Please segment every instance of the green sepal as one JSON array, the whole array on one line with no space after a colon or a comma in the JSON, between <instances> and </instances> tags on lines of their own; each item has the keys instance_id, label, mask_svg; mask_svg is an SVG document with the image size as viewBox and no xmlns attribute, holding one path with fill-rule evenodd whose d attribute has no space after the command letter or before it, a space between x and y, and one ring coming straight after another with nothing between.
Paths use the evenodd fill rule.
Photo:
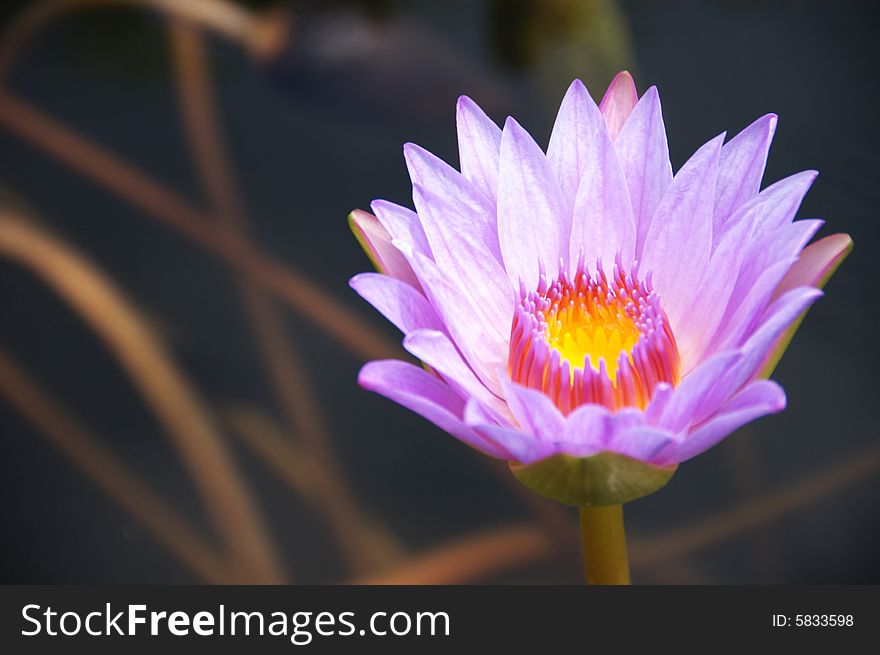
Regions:
<instances>
[{"instance_id":1,"label":"green sepal","mask_svg":"<svg viewBox=\"0 0 880 655\"><path fill-rule=\"evenodd\" d=\"M592 456L579 457L563 454L559 454L528 464L509 462L510 470L521 483L538 494L564 504L579 507L595 507L622 504L642 497L660 489L669 481L677 469L677 465L669 467L659 467L612 452L602 452Z\"/></svg>"}]
</instances>

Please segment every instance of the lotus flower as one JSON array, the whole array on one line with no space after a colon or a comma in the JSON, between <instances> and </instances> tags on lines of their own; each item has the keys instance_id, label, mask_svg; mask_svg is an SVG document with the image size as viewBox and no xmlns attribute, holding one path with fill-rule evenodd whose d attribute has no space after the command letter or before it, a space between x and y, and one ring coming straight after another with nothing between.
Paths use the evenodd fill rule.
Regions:
<instances>
[{"instance_id":1,"label":"lotus flower","mask_svg":"<svg viewBox=\"0 0 880 655\"><path fill-rule=\"evenodd\" d=\"M512 117L499 129L470 98L461 97L456 108L461 172L415 144L405 144L404 153L412 183L415 211L381 199L371 203L375 216L358 210L350 216L353 229L380 272L355 275L350 285L405 334L403 346L425 366L390 360L367 363L360 372L359 384L405 406L484 454L506 460L521 481L544 495L572 505L601 506L629 501L663 486L678 464L709 449L745 423L785 408L785 393L768 376L806 309L822 294L819 289L852 247L848 235L833 235L804 249L823 221L792 219L817 173L801 172L759 190L777 116L764 115L726 143L724 133L703 144L673 175L658 93L653 86L639 99L631 77L623 72L615 78L598 107L580 81L573 82L563 100L545 152Z\"/></svg>"}]
</instances>

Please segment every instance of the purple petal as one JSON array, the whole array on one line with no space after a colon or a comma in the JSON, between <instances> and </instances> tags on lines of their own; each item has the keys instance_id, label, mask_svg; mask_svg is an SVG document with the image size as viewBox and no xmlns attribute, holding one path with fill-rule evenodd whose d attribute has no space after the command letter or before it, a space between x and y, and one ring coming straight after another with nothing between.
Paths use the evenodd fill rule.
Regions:
<instances>
[{"instance_id":1,"label":"purple petal","mask_svg":"<svg viewBox=\"0 0 880 655\"><path fill-rule=\"evenodd\" d=\"M397 243L412 252L418 252L432 259L434 258L417 214L409 209L384 200L373 200L371 206L378 220L388 233L393 243Z\"/></svg>"},{"instance_id":2,"label":"purple petal","mask_svg":"<svg viewBox=\"0 0 880 655\"><path fill-rule=\"evenodd\" d=\"M490 424L474 424L470 428L483 438L496 444L498 449L507 453L506 460L524 464L528 464L545 458L558 452L558 447L553 444L543 442L536 438L513 429Z\"/></svg>"},{"instance_id":3,"label":"purple petal","mask_svg":"<svg viewBox=\"0 0 880 655\"><path fill-rule=\"evenodd\" d=\"M487 323L481 314L472 306L471 302L445 275L434 263L422 255L415 254L410 261L432 306L436 309L452 339L483 383L492 391L497 394L501 392L499 377L506 366L508 334L502 334L499 330L501 326Z\"/></svg>"},{"instance_id":4,"label":"purple petal","mask_svg":"<svg viewBox=\"0 0 880 655\"><path fill-rule=\"evenodd\" d=\"M742 341L743 337L753 329L758 318L766 307L774 290L793 264L798 253L822 224L820 220L805 220L784 226L753 243L746 254L719 328L709 348L712 352L737 347Z\"/></svg>"},{"instance_id":5,"label":"purple petal","mask_svg":"<svg viewBox=\"0 0 880 655\"><path fill-rule=\"evenodd\" d=\"M543 263L549 276L554 277L561 256L567 255L570 230L570 216L564 216L560 202L561 193L545 155L524 129L510 117L505 124L502 138L498 201L498 233L503 260L510 279L516 286L522 280L529 289L538 286L539 263Z\"/></svg>"},{"instance_id":6,"label":"purple petal","mask_svg":"<svg viewBox=\"0 0 880 655\"><path fill-rule=\"evenodd\" d=\"M437 372L464 397L471 397L475 398L499 417L505 417L508 421L510 415L504 402L488 390L464 361L449 338L442 332L434 330L419 330L408 335L404 341L405 349Z\"/></svg>"},{"instance_id":7,"label":"purple petal","mask_svg":"<svg viewBox=\"0 0 880 655\"><path fill-rule=\"evenodd\" d=\"M725 405L716 416L689 435L680 445L669 448L656 458L656 463L663 465L682 462L704 452L718 443L740 427L762 416L781 411L785 406L785 396L783 390L774 382L765 380L752 383Z\"/></svg>"},{"instance_id":8,"label":"purple petal","mask_svg":"<svg viewBox=\"0 0 880 655\"><path fill-rule=\"evenodd\" d=\"M821 289L851 250L853 245L851 237L844 234L836 234L825 238L807 247L802 253L771 295L772 302L800 285ZM804 310L784 331L776 340L765 356L759 367L759 377L769 377L775 368L798 328L807 310Z\"/></svg>"},{"instance_id":9,"label":"purple petal","mask_svg":"<svg viewBox=\"0 0 880 655\"><path fill-rule=\"evenodd\" d=\"M636 104L638 100L638 96L634 80L628 71L622 71L615 76L608 88L599 106L600 110L604 117L612 140L616 139Z\"/></svg>"},{"instance_id":10,"label":"purple petal","mask_svg":"<svg viewBox=\"0 0 880 655\"><path fill-rule=\"evenodd\" d=\"M381 360L367 363L360 371L358 381L362 387L384 396L420 415L470 446L490 456L504 459L508 458L506 453L465 425L462 420L464 407L464 401L455 394L449 386L420 368L407 363L395 360Z\"/></svg>"},{"instance_id":11,"label":"purple petal","mask_svg":"<svg viewBox=\"0 0 880 655\"><path fill-rule=\"evenodd\" d=\"M645 411L645 422L652 426L657 425L674 394L674 388L671 384L664 382L660 382L655 387L649 404Z\"/></svg>"},{"instance_id":12,"label":"purple petal","mask_svg":"<svg viewBox=\"0 0 880 655\"><path fill-rule=\"evenodd\" d=\"M574 456L584 457L593 455L604 450L609 439L611 431L610 418L610 411L602 405L586 404L575 409L566 419L562 440L565 452Z\"/></svg>"},{"instance_id":13,"label":"purple petal","mask_svg":"<svg viewBox=\"0 0 880 655\"><path fill-rule=\"evenodd\" d=\"M737 278L746 250L743 244L748 242L748 238L751 227L747 222L743 221L730 230L712 254L703 279L693 298L676 327L675 334L681 357L682 371L685 375L701 360L719 326L735 286Z\"/></svg>"},{"instance_id":14,"label":"purple petal","mask_svg":"<svg viewBox=\"0 0 880 655\"><path fill-rule=\"evenodd\" d=\"M560 106L547 149L547 159L558 183L562 198L562 211L570 216L574 207L576 194L583 175L588 156L595 144L599 128L604 129L604 120L586 88L580 80L573 80Z\"/></svg>"},{"instance_id":15,"label":"purple petal","mask_svg":"<svg viewBox=\"0 0 880 655\"><path fill-rule=\"evenodd\" d=\"M482 247L484 252L483 256L491 256L500 261L495 212L495 208L489 198L470 183L456 170L429 152L414 144L408 142L404 147L404 155L413 185L428 191L434 197L445 201L445 207L455 207L458 215L467 217L466 221L459 220L452 227L430 215L422 215L422 207L416 205L422 225L432 250L449 241L451 232L457 230L462 232L460 239L469 240ZM435 261L439 253L435 251Z\"/></svg>"},{"instance_id":16,"label":"purple petal","mask_svg":"<svg viewBox=\"0 0 880 655\"><path fill-rule=\"evenodd\" d=\"M375 216L362 210L354 210L349 217L349 224L355 236L377 270L401 281L418 289L419 284L414 272L404 256L397 248L392 245L391 237Z\"/></svg>"},{"instance_id":17,"label":"purple petal","mask_svg":"<svg viewBox=\"0 0 880 655\"><path fill-rule=\"evenodd\" d=\"M457 128L461 171L464 177L482 191L494 202L497 197L497 192L501 130L483 111L475 102L466 96L460 96L457 105Z\"/></svg>"},{"instance_id":18,"label":"purple petal","mask_svg":"<svg viewBox=\"0 0 880 655\"><path fill-rule=\"evenodd\" d=\"M745 202L731 215L727 221L714 236L713 240L716 245L730 229L742 222L750 223L756 239L791 223L803 199L816 177L815 171L805 171L778 181L753 198Z\"/></svg>"},{"instance_id":19,"label":"purple petal","mask_svg":"<svg viewBox=\"0 0 880 655\"><path fill-rule=\"evenodd\" d=\"M559 441L563 437L565 426L565 418L548 396L536 390L527 388L509 381L505 380L503 384L507 404L523 431L531 434L544 441L551 442Z\"/></svg>"},{"instance_id":20,"label":"purple petal","mask_svg":"<svg viewBox=\"0 0 880 655\"><path fill-rule=\"evenodd\" d=\"M719 398L717 391L743 357L742 353L734 351L717 355L700 365L684 377L676 389L657 422L658 426L675 433L679 432L695 421L697 415L714 411L727 397Z\"/></svg>"},{"instance_id":21,"label":"purple petal","mask_svg":"<svg viewBox=\"0 0 880 655\"><path fill-rule=\"evenodd\" d=\"M662 448L668 445L672 439L672 435L667 431L646 425L644 412L627 407L612 415L605 407L597 405L583 405L570 414L566 422L563 443L559 447L568 454L582 457L589 456L605 451L613 452L645 461L649 460Z\"/></svg>"},{"instance_id":22,"label":"purple petal","mask_svg":"<svg viewBox=\"0 0 880 655\"><path fill-rule=\"evenodd\" d=\"M459 202L450 202L446 196L438 196L416 183L413 192L416 205L437 264L455 286L470 299L472 307L485 317L486 322L493 325L506 325L510 322L514 306L514 290L502 265L486 247L486 235L476 235L474 228L476 223L468 207ZM494 231L491 237L497 246L497 239Z\"/></svg>"},{"instance_id":23,"label":"purple petal","mask_svg":"<svg viewBox=\"0 0 880 655\"><path fill-rule=\"evenodd\" d=\"M807 170L790 176L775 183L763 191L760 195L768 199L768 210L763 219L756 222L755 236L762 235L792 223L805 195L809 190L818 175L817 171Z\"/></svg>"},{"instance_id":24,"label":"purple petal","mask_svg":"<svg viewBox=\"0 0 880 655\"><path fill-rule=\"evenodd\" d=\"M777 115L769 114L758 119L723 146L720 158L714 213L713 232L720 233L722 227L735 210L744 202L755 196L759 190L770 146L777 124Z\"/></svg>"},{"instance_id":25,"label":"purple petal","mask_svg":"<svg viewBox=\"0 0 880 655\"><path fill-rule=\"evenodd\" d=\"M738 352L742 355L731 367L720 375L717 383L703 398L700 405L694 413L692 422L699 423L708 418L723 404L749 382L756 378L771 346L785 329L813 302L821 295L820 291L809 288L800 288L790 292L775 302L767 311L760 326Z\"/></svg>"},{"instance_id":26,"label":"purple petal","mask_svg":"<svg viewBox=\"0 0 880 655\"><path fill-rule=\"evenodd\" d=\"M585 261L592 264L598 260L608 263L613 262L619 251L624 262L632 262L635 256L636 227L625 176L618 160L615 148L600 116L596 110L596 118L599 122L598 129L593 131L590 147L586 152L580 152L582 171L575 201L570 240L570 261L575 262L582 253Z\"/></svg>"},{"instance_id":27,"label":"purple petal","mask_svg":"<svg viewBox=\"0 0 880 655\"><path fill-rule=\"evenodd\" d=\"M637 224L637 254L641 253L642 243L655 210L672 180L672 171L665 128L659 98L656 87L651 87L638 102L615 140L615 147L628 184L634 216Z\"/></svg>"},{"instance_id":28,"label":"purple petal","mask_svg":"<svg viewBox=\"0 0 880 655\"><path fill-rule=\"evenodd\" d=\"M819 290L809 287L798 287L786 293L772 303L761 319L759 326L743 345L742 350L745 356L737 367L737 376L734 382L736 388L758 375L772 348L782 333L808 309L823 293Z\"/></svg>"},{"instance_id":29,"label":"purple petal","mask_svg":"<svg viewBox=\"0 0 880 655\"><path fill-rule=\"evenodd\" d=\"M677 327L679 319L699 286L711 254L712 234L711 220L720 149L723 142L723 134L703 146L690 158L676 175L657 208L646 235L643 257L644 270L652 272L654 284L673 329Z\"/></svg>"},{"instance_id":30,"label":"purple petal","mask_svg":"<svg viewBox=\"0 0 880 655\"><path fill-rule=\"evenodd\" d=\"M653 463L655 459L664 449L679 443L669 431L655 427L644 425L624 430L616 431L607 449L612 452L643 461Z\"/></svg>"},{"instance_id":31,"label":"purple petal","mask_svg":"<svg viewBox=\"0 0 880 655\"><path fill-rule=\"evenodd\" d=\"M533 436L506 425L498 425L495 420L477 400L472 399L466 404L464 414L466 424L483 437L497 444L509 454L508 460L523 463L530 463L554 454L558 449L554 444L543 441Z\"/></svg>"},{"instance_id":32,"label":"purple petal","mask_svg":"<svg viewBox=\"0 0 880 655\"><path fill-rule=\"evenodd\" d=\"M373 273L363 273L353 277L348 283L354 290L381 313L393 324L405 334L421 329L444 330L443 325L435 310L421 293L406 282L384 275Z\"/></svg>"}]
</instances>

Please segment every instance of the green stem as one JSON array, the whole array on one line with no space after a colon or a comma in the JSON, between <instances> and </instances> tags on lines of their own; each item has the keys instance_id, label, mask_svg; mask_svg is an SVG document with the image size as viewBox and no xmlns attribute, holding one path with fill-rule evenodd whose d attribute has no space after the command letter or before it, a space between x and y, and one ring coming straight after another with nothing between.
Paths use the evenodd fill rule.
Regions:
<instances>
[{"instance_id":1,"label":"green stem","mask_svg":"<svg viewBox=\"0 0 880 655\"><path fill-rule=\"evenodd\" d=\"M580 507L580 521L587 583L594 585L630 585L629 565L626 545L622 504L602 507Z\"/></svg>"}]
</instances>

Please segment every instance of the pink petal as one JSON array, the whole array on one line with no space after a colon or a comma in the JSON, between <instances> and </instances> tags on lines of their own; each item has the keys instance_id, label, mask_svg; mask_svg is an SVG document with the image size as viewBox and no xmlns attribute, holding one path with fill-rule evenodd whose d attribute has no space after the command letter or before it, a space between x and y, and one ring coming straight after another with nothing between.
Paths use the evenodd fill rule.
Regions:
<instances>
[{"instance_id":1,"label":"pink petal","mask_svg":"<svg viewBox=\"0 0 880 655\"><path fill-rule=\"evenodd\" d=\"M375 216L363 210L354 210L349 216L349 223L351 230L377 270L390 276L398 279L418 289L419 283L411 267L404 256L391 242L391 237Z\"/></svg>"},{"instance_id":2,"label":"pink petal","mask_svg":"<svg viewBox=\"0 0 880 655\"><path fill-rule=\"evenodd\" d=\"M615 76L608 88L599 106L600 110L605 118L612 141L616 139L636 104L638 100L637 90L632 77L628 71L622 71Z\"/></svg>"},{"instance_id":3,"label":"pink petal","mask_svg":"<svg viewBox=\"0 0 880 655\"><path fill-rule=\"evenodd\" d=\"M772 295L771 300L779 297L788 291L799 286L810 286L821 289L853 248L853 242L849 234L835 234L824 238L806 247L775 289Z\"/></svg>"}]
</instances>

